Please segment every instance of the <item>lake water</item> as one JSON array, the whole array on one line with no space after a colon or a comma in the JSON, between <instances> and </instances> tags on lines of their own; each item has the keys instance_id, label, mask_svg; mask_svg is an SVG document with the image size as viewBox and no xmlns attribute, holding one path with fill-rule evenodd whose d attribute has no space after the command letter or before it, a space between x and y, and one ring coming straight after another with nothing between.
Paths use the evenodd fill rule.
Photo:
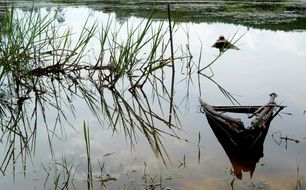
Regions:
<instances>
[{"instance_id":1,"label":"lake water","mask_svg":"<svg viewBox=\"0 0 306 190\"><path fill-rule=\"evenodd\" d=\"M236 44L241 50L230 50L224 53L211 67L215 81L225 89L232 93L241 105L261 105L267 103L270 93L274 92L278 94L277 103L287 106L272 122L264 144L264 155L257 164L254 174L251 178L249 172L244 172L242 180L234 179L231 163L208 124L205 115L200 112L198 98L200 97L213 105L231 105L230 101L223 95L217 86L207 79L200 77L200 94L198 86L198 77L195 72L192 76L192 82L189 88L189 101L184 101L187 91L186 81L180 81L183 77L177 72L175 95L175 101L180 110L178 114L181 124L181 130L174 130L181 139L165 135L162 139L163 144L169 157L164 165L161 159L156 157L142 133L137 133L137 139L131 148L130 140L119 126L118 132L113 132L107 125L101 126L83 101L75 102L76 118L71 117L71 122L75 129L67 126L63 135L59 129L52 142L57 162L51 161L51 157L48 139L43 123L37 133L35 156L27 160L27 166L25 176L20 163L16 163L15 180L11 165L4 176L0 177L0 189L54 189L54 183L59 173L62 178L65 174L63 170L63 160L67 160L67 165L73 175L73 180L68 189L86 189L87 161L85 144L83 134L83 121L87 122L90 130L91 148L91 155L94 179L94 189L222 189L271 189L275 190L302 189L306 187L306 182L303 177L306 173L306 115L302 113L306 108L306 89L304 85L306 78L306 34L305 30L287 31L256 29L240 25L219 23L205 23L181 22L176 27L176 31L173 37L176 49L187 44L186 32L189 37L189 47L196 65L199 59L200 51L202 44L202 58L200 64L202 68L218 56L218 50L211 47L220 35L237 39L242 36ZM83 6L77 7L64 6L60 9L59 22L70 27L76 34L81 30L88 17L90 22L96 21L100 23L107 22L109 17L113 17L116 26L129 24L137 25L144 19L131 16L124 19L117 19L115 14L94 10ZM277 134L299 140L299 144L291 141L278 143L279 137L273 138L272 134ZM59 8L51 6L39 8L42 12L55 11ZM104 186L99 178L101 174L108 183ZM177 69L185 66L181 62L177 61ZM154 28L162 22L158 20L153 23ZM105 166L102 174L100 170L104 162ZM210 75L212 71L208 70L204 73ZM198 145L199 133L201 137ZM167 127L161 124L160 128ZM21 15L23 10L18 10ZM91 47L95 47L94 42Z\"/></svg>"}]
</instances>

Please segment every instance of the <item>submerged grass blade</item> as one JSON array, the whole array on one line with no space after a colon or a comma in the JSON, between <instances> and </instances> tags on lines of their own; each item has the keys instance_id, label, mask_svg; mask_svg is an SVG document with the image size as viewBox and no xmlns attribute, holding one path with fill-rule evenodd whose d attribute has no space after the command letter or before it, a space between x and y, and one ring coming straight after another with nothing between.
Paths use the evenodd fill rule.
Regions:
<instances>
[{"instance_id":1,"label":"submerged grass blade","mask_svg":"<svg viewBox=\"0 0 306 190\"><path fill-rule=\"evenodd\" d=\"M89 190L93 189L93 185L92 170L91 158L90 149L90 138L89 129L87 125L86 126L85 122L84 120L83 129L84 136L86 148L87 162L87 189Z\"/></svg>"}]
</instances>

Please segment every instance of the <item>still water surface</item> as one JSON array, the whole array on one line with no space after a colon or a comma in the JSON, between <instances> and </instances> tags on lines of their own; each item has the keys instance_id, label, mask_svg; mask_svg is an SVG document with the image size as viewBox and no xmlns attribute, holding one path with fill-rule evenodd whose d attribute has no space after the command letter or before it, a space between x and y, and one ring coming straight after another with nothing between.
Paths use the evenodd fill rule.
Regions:
<instances>
[{"instance_id":1,"label":"still water surface","mask_svg":"<svg viewBox=\"0 0 306 190\"><path fill-rule=\"evenodd\" d=\"M266 103L269 99L268 95L272 92L278 93L277 103L288 106L281 114L272 121L264 146L264 157L260 159L252 178L247 172L243 173L242 180L234 180L233 189L295 189L299 178L306 174L306 115L302 115L306 107L306 90L305 86L306 76L306 31L293 31L289 32L279 31L260 30L232 24L212 23L196 23L188 22L178 24L174 39L176 47L187 44L186 31L189 35L189 44L195 63L199 58L202 42L203 48L201 66L205 66L218 55L218 50L210 47L219 36L232 37L237 31L237 37L245 34L236 44L241 50L228 50L212 67L215 80L224 88L233 93L241 105L261 105ZM201 78L201 95L199 92L196 74L190 89L189 101L180 104L186 94L186 82L179 82L178 76L175 93L175 102L181 107L179 115L183 129L177 132L182 139L180 140L165 136L163 143L171 160L164 165L160 159L156 158L145 139L139 134L135 145L132 149L129 142L120 130L114 133L106 126L100 126L83 102L76 102L76 118L71 119L74 129L67 127L65 134L53 139L53 147L55 151L56 159L60 161L64 156L71 165L74 173L74 184L76 189L86 189L86 153L82 127L84 120L88 122L90 129L92 160L95 175L99 176L99 167L98 160L105 165L105 173L116 179L110 181L107 186L102 189L145 189L144 173L149 175L158 189L169 187L171 189L231 189L231 183L234 177L231 173L231 164L224 151L211 130L204 115L199 110L198 96L213 105L231 105L230 101L226 99L216 86L209 81ZM49 146L45 131L43 127L38 131L36 153L32 161L28 160L26 175L22 174L22 168L17 167L15 181L10 172L0 178L1 189L52 189L54 176L47 177L46 169L51 168ZM115 18L114 14L105 13L84 7L66 7L61 9L61 15L60 22L78 33L89 16L90 21L106 22L109 16ZM282 135L297 139L301 142L299 144L292 142L277 144L272 137L272 134L280 131ZM123 21L114 19L117 25L131 23L136 25L143 20L132 16ZM57 7L42 8L42 12L55 11ZM101 189L100 184L96 180L95 185L96 189ZM301 184L305 189L306 183L302 177ZM160 21L156 21L154 25L158 26ZM199 133L201 138L198 146ZM200 150L200 162L198 159Z\"/></svg>"}]
</instances>

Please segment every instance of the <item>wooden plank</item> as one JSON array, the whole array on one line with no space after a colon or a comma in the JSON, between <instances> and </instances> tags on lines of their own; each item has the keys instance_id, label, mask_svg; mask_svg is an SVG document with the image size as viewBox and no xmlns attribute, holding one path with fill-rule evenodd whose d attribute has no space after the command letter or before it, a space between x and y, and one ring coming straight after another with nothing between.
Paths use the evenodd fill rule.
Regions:
<instances>
[{"instance_id":1,"label":"wooden plank","mask_svg":"<svg viewBox=\"0 0 306 190\"><path fill-rule=\"evenodd\" d=\"M276 107L283 108L286 106L272 105L265 105L261 106L210 106L216 111L224 112L241 113L249 113L251 114L258 110L259 108L264 107Z\"/></svg>"},{"instance_id":2,"label":"wooden plank","mask_svg":"<svg viewBox=\"0 0 306 190\"><path fill-rule=\"evenodd\" d=\"M216 111L226 112L239 113L253 113L262 106L212 106L212 108Z\"/></svg>"}]
</instances>

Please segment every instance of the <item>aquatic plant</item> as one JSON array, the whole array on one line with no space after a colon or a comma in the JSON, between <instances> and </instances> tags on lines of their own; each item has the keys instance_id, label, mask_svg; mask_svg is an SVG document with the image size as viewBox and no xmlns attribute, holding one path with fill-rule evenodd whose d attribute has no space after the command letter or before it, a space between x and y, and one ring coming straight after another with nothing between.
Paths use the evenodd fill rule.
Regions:
<instances>
[{"instance_id":1,"label":"aquatic plant","mask_svg":"<svg viewBox=\"0 0 306 190\"><path fill-rule=\"evenodd\" d=\"M73 127L69 119L70 115L74 115L77 109L74 104L77 101L84 101L100 124L109 127L115 132L122 130L132 147L139 134L144 136L154 153L165 163L168 156L161 139L165 135L180 139L176 134L175 130L179 130L180 122L177 114L178 108L174 100L177 68L174 62L181 62L181 71L186 67L185 79L188 83L187 94L192 80L191 75L195 72L207 78L219 87L222 93L233 101L233 96L210 77L202 73L210 66L200 69L202 49L200 53L198 66L193 62L188 43L178 51L174 49L174 38L176 27L171 21L170 7L168 7L168 26L163 22L153 26L154 19L148 18L135 26L128 23L123 23L118 27L111 16L106 23L91 22L87 19L78 35L74 34L72 29L67 28L57 21L57 15L52 13L44 15L39 11L21 12L13 8L7 10L4 25L1 29L0 42L0 83L0 115L2 135L1 140L5 143L5 154L2 158L1 170L4 174L9 164L21 159L26 169L26 158L35 154L36 137L39 126L44 126L46 131L52 156L54 156L52 140L59 130L63 136L67 125ZM90 45L92 43L98 44L98 48L93 51ZM54 118L47 114L52 111L56 114ZM87 137L86 144L90 145ZM199 92L201 87L199 82ZM163 111L168 108L168 112Z\"/></svg>"},{"instance_id":2,"label":"aquatic plant","mask_svg":"<svg viewBox=\"0 0 306 190\"><path fill-rule=\"evenodd\" d=\"M39 12L32 11L20 14L13 8L7 11L4 30L1 31L0 43L1 99L1 118L2 140L7 142L6 149L6 154L2 159L1 169L3 174L11 161L15 162L19 158L25 160L27 156L35 154L36 132L41 119L45 126L48 136L51 152L53 156L52 139L58 128L64 132L64 125L69 124L68 111L74 114L75 110L73 103L75 99L84 100L94 115L102 125L105 121L115 132L121 126L127 138L132 144L137 137L136 131L140 131L147 139L153 151L165 161L166 153L160 138L162 134L176 135L162 128L163 124L172 128L176 126L170 120L164 119L161 106L159 111L152 107L152 100L148 96L148 89L152 94L153 99L160 104L170 102L170 111L175 110L173 99L173 88L169 91L164 73L170 63L176 59L186 59L190 57L180 57L166 52L170 43L165 36L168 32L163 22L156 28L152 27L153 19L145 20L135 27L131 27L127 24L127 35L124 42L119 36L121 27L116 31L112 30L113 22L111 18L100 29L98 23L89 24L88 19L75 42L71 38L75 36L70 29L64 28L56 22L56 15L49 14L43 15ZM99 42L99 55L88 60L88 56L91 52L88 46L96 38ZM50 121L46 110L54 110L57 114L54 121ZM149 52L144 51L150 48ZM92 60L97 60L94 64ZM49 125L53 122L53 127Z\"/></svg>"}]
</instances>

